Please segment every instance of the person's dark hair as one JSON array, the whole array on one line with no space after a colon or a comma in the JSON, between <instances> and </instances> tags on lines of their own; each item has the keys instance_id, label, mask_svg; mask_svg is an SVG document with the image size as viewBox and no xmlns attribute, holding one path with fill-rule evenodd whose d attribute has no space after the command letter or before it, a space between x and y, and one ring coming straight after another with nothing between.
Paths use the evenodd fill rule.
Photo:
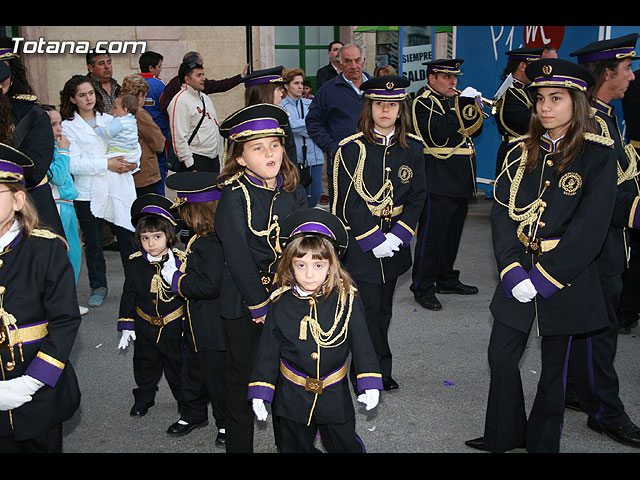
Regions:
<instances>
[{"instance_id":1,"label":"person's dark hair","mask_svg":"<svg viewBox=\"0 0 640 480\"><path fill-rule=\"evenodd\" d=\"M613 60L598 61L584 64L593 74L595 78L595 84L588 90L587 95L589 101L591 105L595 105L596 96L598 91L602 86L606 78L607 72L610 72L614 76L618 74L618 68L622 60L612 59Z\"/></svg>"},{"instance_id":2,"label":"person's dark hair","mask_svg":"<svg viewBox=\"0 0 640 480\"><path fill-rule=\"evenodd\" d=\"M150 67L154 67L158 65L163 59L162 55L156 52L152 51L146 51L140 55L139 60L139 66L142 73L148 73Z\"/></svg>"},{"instance_id":3,"label":"person's dark hair","mask_svg":"<svg viewBox=\"0 0 640 480\"><path fill-rule=\"evenodd\" d=\"M139 107L138 99L135 95L129 94L123 94L118 97L121 103L122 107L126 109L130 114L135 115Z\"/></svg>"},{"instance_id":4,"label":"person's dark hair","mask_svg":"<svg viewBox=\"0 0 640 480\"><path fill-rule=\"evenodd\" d=\"M206 235L215 233L215 215L218 203L218 199L207 202L201 202L193 203L189 202L182 204L179 208L180 217L186 226L188 227L192 234L202 235Z\"/></svg>"},{"instance_id":5,"label":"person's dark hair","mask_svg":"<svg viewBox=\"0 0 640 480\"><path fill-rule=\"evenodd\" d=\"M70 99L75 96L78 86L84 83L88 83L94 86L94 85L90 78L84 75L75 74L65 84L62 91L60 93L60 113L63 120L72 120L77 109L76 105L72 103ZM94 110L99 113L104 113L104 104L101 95L96 91Z\"/></svg>"},{"instance_id":6,"label":"person's dark hair","mask_svg":"<svg viewBox=\"0 0 640 480\"><path fill-rule=\"evenodd\" d=\"M11 146L13 142L13 130L14 128L12 120L12 106L10 101L3 93L2 88L0 88L0 142Z\"/></svg>"},{"instance_id":7,"label":"person's dark hair","mask_svg":"<svg viewBox=\"0 0 640 480\"><path fill-rule=\"evenodd\" d=\"M339 41L332 41L328 46L328 51L330 51L335 44L341 44L339 45L344 46L343 42Z\"/></svg>"},{"instance_id":8,"label":"person's dark hair","mask_svg":"<svg viewBox=\"0 0 640 480\"><path fill-rule=\"evenodd\" d=\"M274 98L274 92L278 89L283 90L283 85L279 83L263 83L261 84L253 85L246 88L244 93L245 107L248 106L265 103L273 104Z\"/></svg>"},{"instance_id":9,"label":"person's dark hair","mask_svg":"<svg viewBox=\"0 0 640 480\"><path fill-rule=\"evenodd\" d=\"M182 62L185 63L193 62L196 63L201 63L202 59L202 57L199 52L193 51L188 51L183 57Z\"/></svg>"},{"instance_id":10,"label":"person's dark hair","mask_svg":"<svg viewBox=\"0 0 640 480\"><path fill-rule=\"evenodd\" d=\"M100 53L93 51L86 53L86 64L89 65L94 65L96 60L96 57L102 55L106 55L110 58L111 58L111 54L104 52L100 52Z\"/></svg>"},{"instance_id":11,"label":"person's dark hair","mask_svg":"<svg viewBox=\"0 0 640 480\"><path fill-rule=\"evenodd\" d=\"M157 232L159 231L164 233L167 239L167 247L170 248L177 244L178 238L173 225L166 219L158 215L145 215L141 217L136 226L135 237L136 242L139 248L142 249L142 243L141 245L140 235L144 233Z\"/></svg>"},{"instance_id":12,"label":"person's dark hair","mask_svg":"<svg viewBox=\"0 0 640 480\"><path fill-rule=\"evenodd\" d=\"M554 162L554 174L558 175L564 172L580 152L583 146L585 133L598 133L597 123L591 114L591 108L584 93L573 89L567 89L573 101L573 114L571 123L564 137L560 141L557 148L563 152L562 158ZM537 113L536 104L537 88L529 94L534 102L528 134L523 146L527 151L526 171L530 172L534 170L539 160L540 148L540 140L546 131L541 122Z\"/></svg>"},{"instance_id":13,"label":"person's dark hair","mask_svg":"<svg viewBox=\"0 0 640 480\"><path fill-rule=\"evenodd\" d=\"M5 94L8 98L26 94L30 95L34 93L32 88L29 83L26 68L19 60L13 59L8 62L10 69L11 83L8 90Z\"/></svg>"},{"instance_id":14,"label":"person's dark hair","mask_svg":"<svg viewBox=\"0 0 640 480\"><path fill-rule=\"evenodd\" d=\"M182 84L186 76L190 76L194 69L203 69L204 67L200 64L196 62L183 62L180 66L178 72L178 76Z\"/></svg>"},{"instance_id":15,"label":"person's dark hair","mask_svg":"<svg viewBox=\"0 0 640 480\"><path fill-rule=\"evenodd\" d=\"M399 116L395 123L395 132L394 137L403 148L408 148L407 134L412 132L412 127L410 113L410 106L407 99L398 101L400 107L399 112ZM357 130L363 133L366 140L370 143L376 143L374 132L375 125L373 119L372 106L375 101L368 99L357 122Z\"/></svg>"}]
</instances>

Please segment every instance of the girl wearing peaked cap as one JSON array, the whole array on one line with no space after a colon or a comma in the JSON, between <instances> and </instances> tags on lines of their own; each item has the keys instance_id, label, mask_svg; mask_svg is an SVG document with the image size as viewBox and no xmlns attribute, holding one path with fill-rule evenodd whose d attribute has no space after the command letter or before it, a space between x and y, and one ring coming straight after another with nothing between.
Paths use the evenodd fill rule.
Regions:
<instances>
[{"instance_id":1,"label":"girl wearing peaked cap","mask_svg":"<svg viewBox=\"0 0 640 480\"><path fill-rule=\"evenodd\" d=\"M218 430L216 446L225 446L225 384L227 345L222 320L219 314L221 299L223 295L223 276L226 270L222 248L215 231L215 217L221 192L216 185L217 172L179 172L167 177L166 186L176 192L174 206L186 228L192 233L186 244L186 257L179 269L176 264L164 266L162 274L174 294L181 296L186 302L186 315L183 332L184 365L181 384L185 406L178 420L168 428L167 433L172 436L186 435L194 429L208 424L208 404L211 403L213 416Z\"/></svg>"},{"instance_id":2,"label":"girl wearing peaked cap","mask_svg":"<svg viewBox=\"0 0 640 480\"><path fill-rule=\"evenodd\" d=\"M0 143L0 266L0 366L2 373L0 384L0 452L10 453L29 452L62 452L62 423L72 417L79 405L80 393L74 369L69 360L80 321L73 268L66 253L66 242L55 233L39 228L39 219L24 186L32 180L35 170L32 160L14 148Z\"/></svg>"},{"instance_id":3,"label":"girl wearing peaked cap","mask_svg":"<svg viewBox=\"0 0 640 480\"><path fill-rule=\"evenodd\" d=\"M392 376L392 355L388 340L388 330L391 322L393 299L397 278L409 269L412 263L410 246L426 197L425 173L422 141L410 133L409 105L406 101L408 80L398 76L382 76L370 79L361 85L366 101L357 125L358 133L341 141L333 163L334 196L331 210L349 227L349 246L343 259L344 265L356 282L367 316L367 322L387 390L399 388ZM350 379L355 383L354 371Z\"/></svg>"},{"instance_id":4,"label":"girl wearing peaked cap","mask_svg":"<svg viewBox=\"0 0 640 480\"><path fill-rule=\"evenodd\" d=\"M230 374L227 384L226 416L227 452L249 452L253 450L253 413L247 402L247 386L256 346L268 308L270 291L276 271L276 263L281 252L278 237L281 220L291 213L307 206L306 192L298 182L298 172L283 149L284 126L287 120L287 113L278 106L270 104L258 104L241 109L230 116L221 124L220 131L229 143L225 165L218 179L221 194L215 220L215 230L221 242L228 271L223 280L224 295L220 304L220 313L223 318L228 344L230 362L227 367Z\"/></svg>"},{"instance_id":5,"label":"girl wearing peaked cap","mask_svg":"<svg viewBox=\"0 0 640 480\"><path fill-rule=\"evenodd\" d=\"M135 237L139 250L130 255L125 270L125 279L120 302L117 329L121 334L119 349L126 349L130 340L134 340L133 369L136 386L133 390L134 404L129 412L132 417L143 417L154 403L159 381L164 376L181 413L185 408L181 387L182 355L182 323L185 317L185 300L171 291L170 285L163 281L161 273L166 264L184 262L185 254L173 246L178 242L175 231L177 223L170 211L172 201L161 195L149 193L136 199L131 208L131 221L135 228Z\"/></svg>"},{"instance_id":6,"label":"girl wearing peaked cap","mask_svg":"<svg viewBox=\"0 0 640 480\"><path fill-rule=\"evenodd\" d=\"M599 281L596 260L600 252L611 221L616 193L615 153L607 139L599 135L587 101L586 92L595 79L585 67L560 59L541 59L528 66L525 73L531 80L529 87L535 106L528 134L508 152L504 170L496 180L494 205L491 214L494 251L500 279L489 307L494 318L488 350L488 357L491 373L484 436L467 442L471 447L498 452L525 447L530 452L559 452L565 404L565 386L568 358L574 336L592 333L607 326L605 301ZM542 369L535 398L528 418L525 411L525 400L518 366L532 329L541 339Z\"/></svg>"},{"instance_id":7,"label":"girl wearing peaked cap","mask_svg":"<svg viewBox=\"0 0 640 480\"><path fill-rule=\"evenodd\" d=\"M279 449L284 453L312 453L316 432L320 432L323 444L329 453L364 453L364 447L355 430L354 411L347 375L346 361L350 356L358 374L358 399L369 411L377 405L382 383L375 352L368 333L364 309L356 288L347 271L342 267L339 257L346 249L349 239L345 226L337 217L322 209L312 208L292 213L283 221L279 237L284 249L277 270L277 289L272 293L266 322L259 344L249 386L249 395L256 417L263 422L267 416L266 403L272 404L273 415L278 417Z\"/></svg>"}]
</instances>

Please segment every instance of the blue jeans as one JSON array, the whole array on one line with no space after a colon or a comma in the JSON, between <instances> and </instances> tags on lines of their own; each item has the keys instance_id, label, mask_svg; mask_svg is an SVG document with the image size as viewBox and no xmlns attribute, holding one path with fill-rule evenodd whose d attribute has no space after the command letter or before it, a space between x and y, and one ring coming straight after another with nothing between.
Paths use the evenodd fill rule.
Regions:
<instances>
[{"instance_id":1,"label":"blue jeans","mask_svg":"<svg viewBox=\"0 0 640 480\"><path fill-rule=\"evenodd\" d=\"M78 222L84 238L84 248L89 280L89 284L92 290L101 287L107 287L106 264L103 250L104 234L104 220L96 217L91 213L89 201L74 201ZM106 221L116 237L118 244L123 268L126 270L128 262L128 257L138 249L133 232Z\"/></svg>"},{"instance_id":2,"label":"blue jeans","mask_svg":"<svg viewBox=\"0 0 640 480\"><path fill-rule=\"evenodd\" d=\"M308 166L305 168L310 172L312 179L312 183L306 187L308 202L308 207L315 207L322 193L323 189L322 180L323 168L323 164L317 164L319 165Z\"/></svg>"}]
</instances>

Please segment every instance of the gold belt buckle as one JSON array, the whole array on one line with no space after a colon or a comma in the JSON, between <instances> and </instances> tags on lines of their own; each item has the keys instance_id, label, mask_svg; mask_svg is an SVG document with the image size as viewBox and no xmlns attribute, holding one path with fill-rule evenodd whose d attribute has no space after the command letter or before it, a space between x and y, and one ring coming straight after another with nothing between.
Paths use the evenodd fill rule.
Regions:
<instances>
[{"instance_id":1,"label":"gold belt buckle","mask_svg":"<svg viewBox=\"0 0 640 480\"><path fill-rule=\"evenodd\" d=\"M319 379L315 379L310 377L307 377L305 384L305 390L317 394L322 394L323 386L323 380Z\"/></svg>"},{"instance_id":2,"label":"gold belt buckle","mask_svg":"<svg viewBox=\"0 0 640 480\"><path fill-rule=\"evenodd\" d=\"M6 325L2 325L1 327L0 325L0 350L9 350L11 346L10 341L9 331Z\"/></svg>"},{"instance_id":3,"label":"gold belt buckle","mask_svg":"<svg viewBox=\"0 0 640 480\"><path fill-rule=\"evenodd\" d=\"M540 239L534 239L536 240L532 240L528 241L526 250L528 254L529 253L534 254L540 256L542 253L542 251Z\"/></svg>"},{"instance_id":4,"label":"gold belt buckle","mask_svg":"<svg viewBox=\"0 0 640 480\"><path fill-rule=\"evenodd\" d=\"M153 326L157 326L159 327L164 326L164 320L162 317L156 316L151 316L149 317L149 321Z\"/></svg>"}]
</instances>

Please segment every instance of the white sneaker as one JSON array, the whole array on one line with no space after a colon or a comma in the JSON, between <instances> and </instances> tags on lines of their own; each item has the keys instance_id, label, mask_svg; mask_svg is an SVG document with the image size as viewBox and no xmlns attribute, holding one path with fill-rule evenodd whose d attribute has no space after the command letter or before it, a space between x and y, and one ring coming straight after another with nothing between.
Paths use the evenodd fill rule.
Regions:
<instances>
[{"instance_id":1,"label":"white sneaker","mask_svg":"<svg viewBox=\"0 0 640 480\"><path fill-rule=\"evenodd\" d=\"M85 315L87 314L89 310L88 307L80 306L79 305L79 310L81 315Z\"/></svg>"}]
</instances>

